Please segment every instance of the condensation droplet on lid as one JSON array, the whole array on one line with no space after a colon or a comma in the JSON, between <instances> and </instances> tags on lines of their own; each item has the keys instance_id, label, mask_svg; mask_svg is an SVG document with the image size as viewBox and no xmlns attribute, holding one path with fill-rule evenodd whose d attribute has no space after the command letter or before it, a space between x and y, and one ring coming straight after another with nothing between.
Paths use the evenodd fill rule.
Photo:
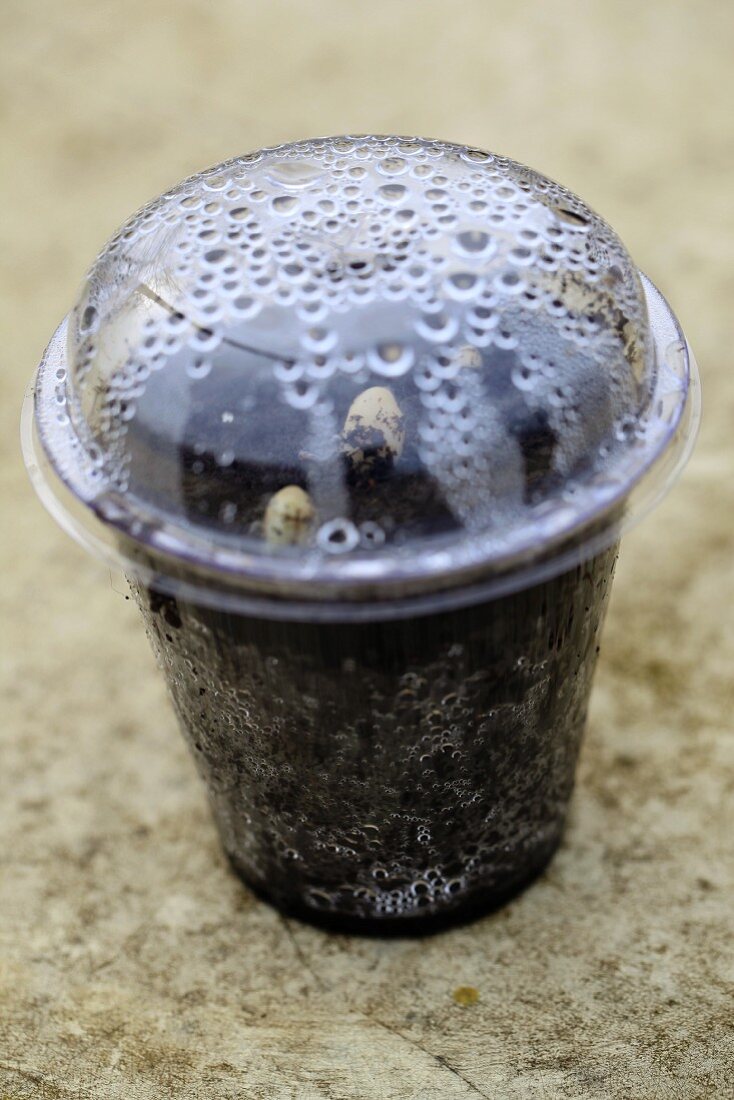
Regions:
<instances>
[{"instance_id":1,"label":"condensation droplet on lid","mask_svg":"<svg viewBox=\"0 0 734 1100\"><path fill-rule=\"evenodd\" d=\"M474 164L486 164L490 162L494 159L491 154L475 148L467 147L462 151L461 156L467 161Z\"/></svg>"},{"instance_id":2,"label":"condensation droplet on lid","mask_svg":"<svg viewBox=\"0 0 734 1100\"><path fill-rule=\"evenodd\" d=\"M444 285L448 295L456 300L463 301L477 296L480 291L483 284L477 275L469 272L454 272L446 281Z\"/></svg>"},{"instance_id":3,"label":"condensation droplet on lid","mask_svg":"<svg viewBox=\"0 0 734 1100\"><path fill-rule=\"evenodd\" d=\"M338 554L350 552L358 546L360 541L360 535L358 530L350 520L343 518L336 518L323 524L319 529L317 535L317 541L320 548L331 554Z\"/></svg>"},{"instance_id":4,"label":"condensation droplet on lid","mask_svg":"<svg viewBox=\"0 0 734 1100\"><path fill-rule=\"evenodd\" d=\"M511 330L496 328L493 333L493 342L496 347L503 350L511 350L517 347L519 343L518 337Z\"/></svg>"},{"instance_id":5,"label":"condensation droplet on lid","mask_svg":"<svg viewBox=\"0 0 734 1100\"><path fill-rule=\"evenodd\" d=\"M295 384L288 387L285 391L285 400L292 408L297 409L305 410L313 407L318 400L319 394L318 387L314 384L310 384L302 380L298 380Z\"/></svg>"},{"instance_id":6,"label":"condensation droplet on lid","mask_svg":"<svg viewBox=\"0 0 734 1100\"><path fill-rule=\"evenodd\" d=\"M515 387L524 391L531 391L537 386L537 375L525 366L521 366L513 369L511 373L511 379Z\"/></svg>"},{"instance_id":7,"label":"condensation droplet on lid","mask_svg":"<svg viewBox=\"0 0 734 1100\"><path fill-rule=\"evenodd\" d=\"M98 311L94 306L88 305L83 312L80 321L80 331L87 333L92 331L97 328L98 318Z\"/></svg>"},{"instance_id":8,"label":"condensation droplet on lid","mask_svg":"<svg viewBox=\"0 0 734 1100\"><path fill-rule=\"evenodd\" d=\"M202 379L208 376L212 368L212 359L203 357L195 357L187 363L186 371L189 376L194 379Z\"/></svg>"},{"instance_id":9,"label":"condensation droplet on lid","mask_svg":"<svg viewBox=\"0 0 734 1100\"><path fill-rule=\"evenodd\" d=\"M519 246L511 249L508 255L508 259L514 264L521 266L529 266L533 261L533 252L528 246Z\"/></svg>"},{"instance_id":10,"label":"condensation droplet on lid","mask_svg":"<svg viewBox=\"0 0 734 1100\"><path fill-rule=\"evenodd\" d=\"M459 324L457 318L445 312L441 311L436 313L426 313L416 320L415 325L416 331L428 341L439 343L450 341L458 332Z\"/></svg>"},{"instance_id":11,"label":"condensation droplet on lid","mask_svg":"<svg viewBox=\"0 0 734 1100\"><path fill-rule=\"evenodd\" d=\"M265 178L274 184L297 190L307 189L313 186L323 176L323 168L308 161L294 160L286 160L269 165L264 172Z\"/></svg>"},{"instance_id":12,"label":"condensation droplet on lid","mask_svg":"<svg viewBox=\"0 0 734 1100\"><path fill-rule=\"evenodd\" d=\"M280 195L273 198L272 204L273 209L276 213L285 215L291 213L297 208L299 200L296 196Z\"/></svg>"},{"instance_id":13,"label":"condensation droplet on lid","mask_svg":"<svg viewBox=\"0 0 734 1100\"><path fill-rule=\"evenodd\" d=\"M189 343L196 351L212 351L218 347L221 341L221 334L213 329L196 327L189 337Z\"/></svg>"},{"instance_id":14,"label":"condensation droplet on lid","mask_svg":"<svg viewBox=\"0 0 734 1100\"><path fill-rule=\"evenodd\" d=\"M202 185L205 189L215 191L224 191L231 184L231 179L228 175L216 173L212 175L204 175L202 179Z\"/></svg>"},{"instance_id":15,"label":"condensation droplet on lid","mask_svg":"<svg viewBox=\"0 0 734 1100\"><path fill-rule=\"evenodd\" d=\"M385 542L386 537L384 529L377 523L372 521L366 521L359 525L360 544L365 547L373 547L381 544ZM366 830L370 826L364 826Z\"/></svg>"},{"instance_id":16,"label":"condensation droplet on lid","mask_svg":"<svg viewBox=\"0 0 734 1100\"><path fill-rule=\"evenodd\" d=\"M589 217L582 211L558 205L552 207L555 215L559 220L581 231L586 231L589 227Z\"/></svg>"},{"instance_id":17,"label":"condensation droplet on lid","mask_svg":"<svg viewBox=\"0 0 734 1100\"><path fill-rule=\"evenodd\" d=\"M521 277L516 270L511 269L503 272L495 279L494 284L495 288L501 293L506 294L519 294L524 288L524 283Z\"/></svg>"},{"instance_id":18,"label":"condensation droplet on lid","mask_svg":"<svg viewBox=\"0 0 734 1100\"><path fill-rule=\"evenodd\" d=\"M287 383L298 381L304 375L304 365L299 362L291 360L283 360L274 364L273 369L274 377L279 381Z\"/></svg>"},{"instance_id":19,"label":"condensation droplet on lid","mask_svg":"<svg viewBox=\"0 0 734 1100\"><path fill-rule=\"evenodd\" d=\"M399 202L403 199L407 192L406 186L399 184L385 184L379 188L378 193L385 201L392 202Z\"/></svg>"},{"instance_id":20,"label":"condensation droplet on lid","mask_svg":"<svg viewBox=\"0 0 734 1100\"><path fill-rule=\"evenodd\" d=\"M386 157L385 159L377 162L376 167L377 171L383 175L390 176L396 176L401 175L408 171L409 165L407 161L401 157Z\"/></svg>"},{"instance_id":21,"label":"condensation droplet on lid","mask_svg":"<svg viewBox=\"0 0 734 1100\"><path fill-rule=\"evenodd\" d=\"M255 298L248 296L238 296L232 303L232 308L244 318L250 318L255 316L261 310L261 305Z\"/></svg>"},{"instance_id":22,"label":"condensation droplet on lid","mask_svg":"<svg viewBox=\"0 0 734 1100\"><path fill-rule=\"evenodd\" d=\"M488 257L496 248L495 240L488 234L480 230L470 229L457 233L455 241L457 250L466 255Z\"/></svg>"},{"instance_id":23,"label":"condensation droplet on lid","mask_svg":"<svg viewBox=\"0 0 734 1100\"><path fill-rule=\"evenodd\" d=\"M332 349L337 342L337 336L336 332L327 328L319 326L312 326L302 335L302 342L305 348L318 352L326 352Z\"/></svg>"},{"instance_id":24,"label":"condensation droplet on lid","mask_svg":"<svg viewBox=\"0 0 734 1100\"><path fill-rule=\"evenodd\" d=\"M378 345L376 349L368 354L368 363L375 373L388 378L397 378L411 370L415 357L413 349L408 345L393 342Z\"/></svg>"}]
</instances>

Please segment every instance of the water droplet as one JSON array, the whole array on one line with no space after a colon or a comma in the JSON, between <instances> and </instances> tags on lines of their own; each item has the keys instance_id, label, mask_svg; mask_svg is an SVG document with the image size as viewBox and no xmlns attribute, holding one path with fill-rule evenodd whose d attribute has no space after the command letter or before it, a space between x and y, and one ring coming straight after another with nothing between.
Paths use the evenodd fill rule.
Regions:
<instances>
[{"instance_id":1,"label":"water droplet","mask_svg":"<svg viewBox=\"0 0 734 1100\"><path fill-rule=\"evenodd\" d=\"M344 518L336 518L325 523L320 527L317 536L317 542L321 549L331 554L337 554L346 553L356 548L360 541L359 531L352 522Z\"/></svg>"},{"instance_id":2,"label":"water droplet","mask_svg":"<svg viewBox=\"0 0 734 1100\"><path fill-rule=\"evenodd\" d=\"M438 343L450 341L458 331L458 321L454 316L443 311L424 314L415 322L416 331L427 340Z\"/></svg>"},{"instance_id":3,"label":"water droplet","mask_svg":"<svg viewBox=\"0 0 734 1100\"><path fill-rule=\"evenodd\" d=\"M407 192L406 187L400 184L386 184L379 188L378 193L385 201L392 202L399 202L403 199Z\"/></svg>"},{"instance_id":4,"label":"water droplet","mask_svg":"<svg viewBox=\"0 0 734 1100\"><path fill-rule=\"evenodd\" d=\"M384 377L395 378L407 373L412 367L414 360L414 350L409 346L395 342L381 343L375 350L368 353L368 363L373 372Z\"/></svg>"},{"instance_id":5,"label":"water droplet","mask_svg":"<svg viewBox=\"0 0 734 1100\"><path fill-rule=\"evenodd\" d=\"M386 157L385 159L377 162L377 171L384 175L391 176L396 176L404 174L410 167L407 161L401 157Z\"/></svg>"},{"instance_id":6,"label":"water droplet","mask_svg":"<svg viewBox=\"0 0 734 1100\"><path fill-rule=\"evenodd\" d=\"M487 257L491 255L496 249L496 245L492 237L484 231L476 230L465 230L456 235L456 245L457 251L467 255Z\"/></svg>"},{"instance_id":7,"label":"water droplet","mask_svg":"<svg viewBox=\"0 0 734 1100\"><path fill-rule=\"evenodd\" d=\"M187 374L192 378L197 380L205 378L211 372L212 366L212 361L209 357L196 356L187 363L186 368Z\"/></svg>"},{"instance_id":8,"label":"water droplet","mask_svg":"<svg viewBox=\"0 0 734 1100\"><path fill-rule=\"evenodd\" d=\"M272 203L273 210L279 214L288 214L297 208L299 201L297 197L288 195L280 195L273 198Z\"/></svg>"},{"instance_id":9,"label":"water droplet","mask_svg":"<svg viewBox=\"0 0 734 1100\"><path fill-rule=\"evenodd\" d=\"M297 160L287 160L268 165L264 172L265 177L272 183L296 190L302 190L310 187L318 181L323 175L323 169L318 165L307 161Z\"/></svg>"}]
</instances>

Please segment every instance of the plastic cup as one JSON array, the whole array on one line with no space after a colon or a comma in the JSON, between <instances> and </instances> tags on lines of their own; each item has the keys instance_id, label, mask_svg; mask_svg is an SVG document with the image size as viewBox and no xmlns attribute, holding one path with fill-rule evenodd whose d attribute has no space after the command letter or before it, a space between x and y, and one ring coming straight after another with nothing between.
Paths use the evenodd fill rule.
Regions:
<instances>
[{"instance_id":1,"label":"plastic cup","mask_svg":"<svg viewBox=\"0 0 734 1100\"><path fill-rule=\"evenodd\" d=\"M540 872L559 843L569 803L620 534L665 492L690 453L699 417L696 367L674 316L607 225L575 196L523 166L466 147L401 138L338 138L296 143L237 159L186 181L141 211L112 239L92 269L80 300L48 347L23 419L27 463L41 497L72 535L127 574L232 865L252 888L284 911L343 928L386 932L422 930L496 906Z\"/></svg>"}]
</instances>

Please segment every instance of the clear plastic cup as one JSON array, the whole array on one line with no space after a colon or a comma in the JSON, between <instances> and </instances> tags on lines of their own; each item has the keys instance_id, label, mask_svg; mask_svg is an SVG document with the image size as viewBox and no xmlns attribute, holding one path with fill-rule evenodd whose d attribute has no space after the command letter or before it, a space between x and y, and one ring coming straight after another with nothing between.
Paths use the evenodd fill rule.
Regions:
<instances>
[{"instance_id":1,"label":"clear plastic cup","mask_svg":"<svg viewBox=\"0 0 734 1100\"><path fill-rule=\"evenodd\" d=\"M666 492L693 446L699 415L696 365L673 314L609 227L572 193L523 166L478 150L420 139L346 137L294 143L242 157L191 178L145 207L112 238L93 266L78 302L49 345L24 413L24 452L34 483L47 507L79 541L128 576L232 863L251 887L289 913L362 930L417 930L497 904L542 870L562 835L620 534Z\"/></svg>"}]
</instances>

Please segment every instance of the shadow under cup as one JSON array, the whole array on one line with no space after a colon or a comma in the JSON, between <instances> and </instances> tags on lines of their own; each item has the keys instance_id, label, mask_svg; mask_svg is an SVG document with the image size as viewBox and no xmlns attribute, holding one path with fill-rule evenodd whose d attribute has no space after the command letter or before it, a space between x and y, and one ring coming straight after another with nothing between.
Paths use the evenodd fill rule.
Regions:
<instances>
[{"instance_id":1,"label":"shadow under cup","mask_svg":"<svg viewBox=\"0 0 734 1100\"><path fill-rule=\"evenodd\" d=\"M582 564L524 590L473 605L385 621L319 622L264 618L216 610L130 582L184 733L206 787L225 851L246 883L284 912L347 930L417 932L497 906L542 870L560 841L568 806L617 551L618 543Z\"/></svg>"}]
</instances>

